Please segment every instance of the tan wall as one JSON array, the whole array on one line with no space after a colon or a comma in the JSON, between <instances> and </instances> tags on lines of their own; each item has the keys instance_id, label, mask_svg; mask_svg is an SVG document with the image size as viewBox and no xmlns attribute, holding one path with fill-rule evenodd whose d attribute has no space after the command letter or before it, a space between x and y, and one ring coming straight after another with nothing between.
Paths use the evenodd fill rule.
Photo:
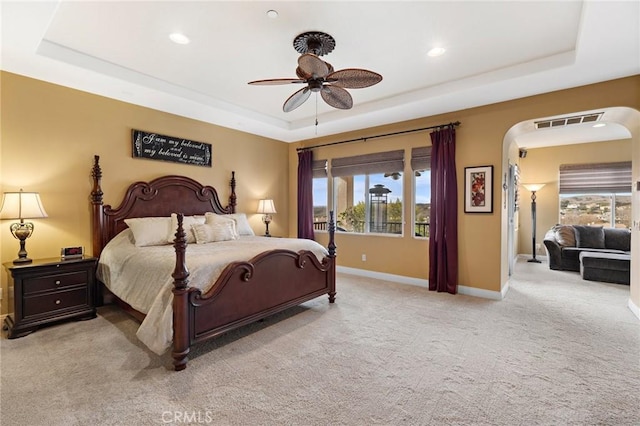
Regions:
<instances>
[{"instance_id":1,"label":"tan wall","mask_svg":"<svg viewBox=\"0 0 640 426\"><path fill-rule=\"evenodd\" d=\"M534 149L529 149L526 158L520 159L523 183L542 183L546 185L537 193L536 206L536 242L542 244L545 233L554 225L559 223L560 217L558 186L559 168L560 164L580 164L594 162L606 162L631 161L632 155L632 146L630 138L625 140L580 144ZM531 255L532 249L531 193L524 188L520 188L521 194L519 237L518 253ZM542 246L536 255L545 255L544 247Z\"/></svg>"},{"instance_id":2,"label":"tan wall","mask_svg":"<svg viewBox=\"0 0 640 426\"><path fill-rule=\"evenodd\" d=\"M90 169L94 153L101 155L104 174L103 187L106 203L117 203L124 192L125 185L136 180L147 180L165 174L182 174L219 188L221 199L226 199L230 170L237 171L239 202L239 211L248 212L255 231L260 234L263 229L259 215L251 214L260 198L267 196L274 198L278 212L270 228L274 235L296 235L296 195L297 147L430 126L460 120L462 124L457 131L458 202L459 206L460 285L500 292L505 281L507 267L500 249L507 243L502 234L502 182L505 133L516 123L534 118L614 106L628 106L640 110L640 76L593 85L333 136L290 145L264 138L6 73L1 73L2 122L0 155L0 189L7 191L22 188L40 193L50 218L35 221L35 234L26 242L29 255L36 258L58 256L60 247L74 245L90 247L89 206L88 195L91 189ZM410 229L410 211L405 211L405 236L401 238L352 235L338 235L338 265L427 279L428 273L428 249L426 240L412 239ZM131 158L131 128L158 132L213 144L213 168L205 168ZM464 214L462 199L464 166L494 165L494 214ZM430 143L426 132L318 149L316 158L342 156L402 148L408 153L411 147ZM10 221L2 221L0 228L1 262L9 262L16 257L18 245L8 232ZM405 182L404 200L411 200L411 182ZM6 275L2 273L2 286L6 293ZM368 262L359 259L364 247ZM6 297L1 311L6 313ZM634 163L634 177L639 175Z\"/></svg>"},{"instance_id":3,"label":"tan wall","mask_svg":"<svg viewBox=\"0 0 640 426\"><path fill-rule=\"evenodd\" d=\"M520 99L399 123L305 141L291 146L289 152L290 162L291 201L290 229L296 230L296 182L297 156L295 148L390 133L458 121L462 123L457 130L456 155L458 181L459 231L459 284L492 291L501 291L508 277L507 262L503 260L505 253L501 250L507 243L503 227L503 218L506 212L503 207L503 164L511 155L509 149L503 146L508 131L516 124L531 119L608 107L625 106L640 109L640 76L628 78ZM335 238L338 249L338 264L342 266L428 279L428 242L413 239L405 224L405 236L401 238L340 234ZM465 214L463 202L463 168L481 165L494 165L494 214ZM430 143L429 134L425 132L314 149L314 156L319 159L404 148L407 155L411 147ZM405 181L405 200L410 200L410 179ZM410 221L410 206L405 202L405 221ZM367 262L360 261L364 249L367 254ZM318 241L324 241L324 235L319 234ZM520 218L520 224L526 222L526 218Z\"/></svg>"},{"instance_id":4,"label":"tan wall","mask_svg":"<svg viewBox=\"0 0 640 426\"><path fill-rule=\"evenodd\" d=\"M0 188L4 191L23 190L39 192L48 215L47 219L34 220L35 232L25 245L30 258L59 257L61 247L83 245L90 253L91 247L89 195L92 183L90 173L94 154L100 155L103 174L102 186L106 204L118 204L128 184L140 180L149 180L165 174L185 175L217 188L222 202L226 204L229 194L229 181L232 170L236 171L238 202L238 211L246 212L256 233L265 233L259 215L253 213L260 198L273 198L278 211L269 230L275 235L288 234L289 175L288 144L141 107L3 72L0 77L2 86ZM213 144L213 166L209 168L132 158L131 129L145 130ZM9 232L10 219L0 223L1 262L10 262L17 257L18 243ZM1 274L3 293L7 294L7 278L4 270ZM2 312L7 313L7 297L3 297Z\"/></svg>"}]
</instances>

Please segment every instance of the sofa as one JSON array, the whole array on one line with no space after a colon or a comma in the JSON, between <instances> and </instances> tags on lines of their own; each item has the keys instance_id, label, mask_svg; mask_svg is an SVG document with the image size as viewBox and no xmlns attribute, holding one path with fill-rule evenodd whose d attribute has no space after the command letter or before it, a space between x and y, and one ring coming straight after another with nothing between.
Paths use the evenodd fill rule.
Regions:
<instances>
[{"instance_id":1,"label":"sofa","mask_svg":"<svg viewBox=\"0 0 640 426\"><path fill-rule=\"evenodd\" d=\"M604 228L600 226L565 225L556 225L545 234L544 243L548 258L550 269L580 272L584 279L625 284L630 284L630 265L631 233L629 229L619 228Z\"/></svg>"}]
</instances>

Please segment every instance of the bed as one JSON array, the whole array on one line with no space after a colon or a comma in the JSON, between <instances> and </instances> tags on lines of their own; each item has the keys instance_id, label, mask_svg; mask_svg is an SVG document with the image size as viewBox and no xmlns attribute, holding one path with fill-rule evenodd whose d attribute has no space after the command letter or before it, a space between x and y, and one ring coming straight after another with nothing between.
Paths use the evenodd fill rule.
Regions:
<instances>
[{"instance_id":1,"label":"bed","mask_svg":"<svg viewBox=\"0 0 640 426\"><path fill-rule=\"evenodd\" d=\"M187 242L189 229L187 219L194 217L236 217L235 172L231 175L229 203L226 207L222 206L215 188L203 185L188 177L171 175L158 178L148 182L135 182L129 186L119 206L115 208L104 204L101 186L102 172L99 162L99 156L95 156L92 169L93 187L91 192L93 255L100 258L98 274L104 292L115 299L144 324L159 309L166 325L154 325L147 329L147 335L166 334L170 343L174 369L178 371L186 368L190 346L326 294L330 303L334 303L336 296L335 278L336 250L334 240L335 224L331 213L328 229L330 242L326 248L311 240L241 236L235 241L216 242L211 244L191 244ZM152 279L148 283L142 279L129 287L145 287L155 285L156 299L164 299L167 305L157 308L143 309L120 298L108 288L116 288L107 276L117 268L116 281L131 262L127 253L134 251L127 224L134 218L167 218L172 216L176 229L174 242L163 247L150 247L143 254L150 265L157 255L162 257L149 273L139 274ZM206 245L229 257L235 242L239 248L243 242L248 249L238 249L246 259L234 260L225 265L214 267L203 261L209 254L203 252ZM205 276L210 269L216 269L216 274ZM109 258L116 261L110 266L105 266Z\"/></svg>"}]
</instances>

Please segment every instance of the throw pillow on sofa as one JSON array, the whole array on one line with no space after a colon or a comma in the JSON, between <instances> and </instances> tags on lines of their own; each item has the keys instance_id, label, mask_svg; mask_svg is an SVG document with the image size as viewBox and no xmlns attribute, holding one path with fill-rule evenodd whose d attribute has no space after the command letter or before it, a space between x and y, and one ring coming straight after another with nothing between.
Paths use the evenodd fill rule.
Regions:
<instances>
[{"instance_id":1,"label":"throw pillow on sofa","mask_svg":"<svg viewBox=\"0 0 640 426\"><path fill-rule=\"evenodd\" d=\"M575 232L573 226L569 225L559 225L559 224L552 227L555 233L555 237L557 241L561 246L568 247L576 247L576 241Z\"/></svg>"},{"instance_id":2,"label":"throw pillow on sofa","mask_svg":"<svg viewBox=\"0 0 640 426\"><path fill-rule=\"evenodd\" d=\"M582 248L594 248L605 249L605 236L604 232L603 227L599 226L584 226L574 225L575 232L576 236L576 241L577 247Z\"/></svg>"}]
</instances>

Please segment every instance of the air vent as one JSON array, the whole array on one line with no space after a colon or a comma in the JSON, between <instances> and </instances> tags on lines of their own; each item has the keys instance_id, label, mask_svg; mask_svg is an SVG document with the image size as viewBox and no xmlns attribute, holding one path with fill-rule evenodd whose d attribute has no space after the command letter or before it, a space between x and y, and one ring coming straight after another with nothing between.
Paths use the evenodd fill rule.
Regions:
<instances>
[{"instance_id":1,"label":"air vent","mask_svg":"<svg viewBox=\"0 0 640 426\"><path fill-rule=\"evenodd\" d=\"M600 120L604 112L600 112L598 113L592 113L584 115L578 116L574 116L562 118L556 118L548 120L540 121L535 122L536 129L552 128L561 127L569 125L593 122Z\"/></svg>"}]
</instances>

